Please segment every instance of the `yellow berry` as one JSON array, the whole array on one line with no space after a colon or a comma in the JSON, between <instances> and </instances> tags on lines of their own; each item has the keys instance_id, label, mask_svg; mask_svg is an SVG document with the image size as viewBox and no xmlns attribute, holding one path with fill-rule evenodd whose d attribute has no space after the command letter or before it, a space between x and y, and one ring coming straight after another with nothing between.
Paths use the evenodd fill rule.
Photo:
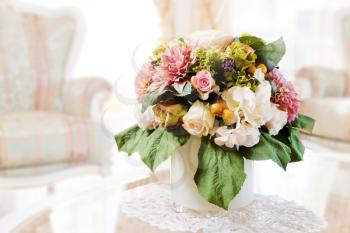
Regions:
<instances>
[{"instance_id":1,"label":"yellow berry","mask_svg":"<svg viewBox=\"0 0 350 233\"><path fill-rule=\"evenodd\" d=\"M267 68L264 64L260 64L256 67L259 68L260 68L263 73L266 74L267 72Z\"/></svg>"},{"instance_id":2,"label":"yellow berry","mask_svg":"<svg viewBox=\"0 0 350 233\"><path fill-rule=\"evenodd\" d=\"M224 109L228 108L226 101L225 101L222 99L218 100L217 103L221 106L222 110L221 111Z\"/></svg>"},{"instance_id":3,"label":"yellow berry","mask_svg":"<svg viewBox=\"0 0 350 233\"><path fill-rule=\"evenodd\" d=\"M227 123L231 122L234 116L234 114L231 110L227 109L224 109L223 112L222 117L225 122L226 123Z\"/></svg>"},{"instance_id":4,"label":"yellow berry","mask_svg":"<svg viewBox=\"0 0 350 233\"><path fill-rule=\"evenodd\" d=\"M212 114L221 114L222 110L223 110L222 106L218 103L216 103L210 106L210 110Z\"/></svg>"},{"instance_id":5,"label":"yellow berry","mask_svg":"<svg viewBox=\"0 0 350 233\"><path fill-rule=\"evenodd\" d=\"M254 74L256 70L255 64L254 66L253 64L251 65L247 68L247 72L251 74Z\"/></svg>"}]
</instances>

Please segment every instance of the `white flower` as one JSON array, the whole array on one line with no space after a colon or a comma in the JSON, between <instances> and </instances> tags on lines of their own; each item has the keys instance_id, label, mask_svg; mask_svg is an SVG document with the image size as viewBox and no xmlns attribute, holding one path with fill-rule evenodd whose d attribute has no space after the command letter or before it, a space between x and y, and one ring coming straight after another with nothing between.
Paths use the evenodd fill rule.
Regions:
<instances>
[{"instance_id":1,"label":"white flower","mask_svg":"<svg viewBox=\"0 0 350 233\"><path fill-rule=\"evenodd\" d=\"M242 125L241 127L233 129L229 129L225 126L218 128L216 132L217 137L213 140L217 145L221 146L225 145L226 147L233 148L235 145L238 149L239 146L251 147L255 145L259 142L260 137L260 133L258 128L255 128L248 125Z\"/></svg>"},{"instance_id":2,"label":"white flower","mask_svg":"<svg viewBox=\"0 0 350 233\"><path fill-rule=\"evenodd\" d=\"M184 122L183 126L184 128L189 134L201 137L202 136L207 136L212 128L214 127L215 116L211 113L209 109L209 105L207 105L199 101L196 101L190 108L189 110L183 118L183 122Z\"/></svg>"},{"instance_id":3,"label":"white flower","mask_svg":"<svg viewBox=\"0 0 350 233\"><path fill-rule=\"evenodd\" d=\"M158 125L158 124L155 117L153 109L154 106L149 106L144 113L139 114L138 119L138 123L141 128L149 129L153 129L157 127Z\"/></svg>"},{"instance_id":4,"label":"white flower","mask_svg":"<svg viewBox=\"0 0 350 233\"><path fill-rule=\"evenodd\" d=\"M240 87L236 86L229 89L222 94L222 98L225 100L227 105L230 110L234 112L235 116L234 119L236 119L235 122L229 122L232 124L237 122L237 129L242 124L249 124L254 127L258 127L265 124L268 119L265 119L269 116L265 116L266 110L265 112L266 105L265 101L262 102L263 98L264 100L266 95L264 92L268 89L266 88L259 88L256 94L247 87ZM269 99L267 104L270 105ZM257 99L261 97L261 100Z\"/></svg>"},{"instance_id":5,"label":"white flower","mask_svg":"<svg viewBox=\"0 0 350 233\"><path fill-rule=\"evenodd\" d=\"M233 39L232 35L223 31L217 30L205 30L203 31L196 31L190 34L187 38L189 41L191 45L202 48L208 48L212 47L221 48L225 48L231 43L232 43Z\"/></svg>"},{"instance_id":6,"label":"white flower","mask_svg":"<svg viewBox=\"0 0 350 233\"><path fill-rule=\"evenodd\" d=\"M245 109L251 109L255 108L255 104L256 100L254 92L253 92L247 87L241 87L235 86L222 93L222 98L226 101L227 105L231 111L235 111L240 108Z\"/></svg>"},{"instance_id":7,"label":"white flower","mask_svg":"<svg viewBox=\"0 0 350 233\"><path fill-rule=\"evenodd\" d=\"M248 120L248 112L252 112L254 110L256 101L254 92L253 92L247 87L241 87L235 86L227 90L222 93L222 98L226 103L230 111L231 110L234 114L232 121L228 123L231 124L237 123L237 127L239 127L243 120Z\"/></svg>"},{"instance_id":8,"label":"white flower","mask_svg":"<svg viewBox=\"0 0 350 233\"><path fill-rule=\"evenodd\" d=\"M273 135L277 135L281 129L285 126L288 120L288 113L283 111L279 110L275 104L270 104L272 105L271 109L272 113L272 119L271 119L267 122L266 126L268 129L270 134Z\"/></svg>"},{"instance_id":9,"label":"white flower","mask_svg":"<svg viewBox=\"0 0 350 233\"><path fill-rule=\"evenodd\" d=\"M272 114L271 107L272 103L270 102L271 94L271 87L268 81L262 81L258 87L255 93L247 87L240 87L236 86L229 89L222 94L222 98L225 100L227 105L230 110L234 112L235 116L235 121L229 123L237 123L237 127L241 127L239 125L248 123L253 127L257 128L263 125L272 118Z\"/></svg>"},{"instance_id":10,"label":"white flower","mask_svg":"<svg viewBox=\"0 0 350 233\"><path fill-rule=\"evenodd\" d=\"M254 76L260 83L264 81L265 79L265 75L262 71L261 68L260 68L256 69L256 70L254 74Z\"/></svg>"},{"instance_id":11,"label":"white flower","mask_svg":"<svg viewBox=\"0 0 350 233\"><path fill-rule=\"evenodd\" d=\"M255 93L256 99L256 108L255 108L253 113L249 116L248 116L251 124L258 127L263 125L270 120L273 116L272 105L273 105L270 100L271 96L271 87L268 81L262 81L258 87L257 88Z\"/></svg>"},{"instance_id":12,"label":"white flower","mask_svg":"<svg viewBox=\"0 0 350 233\"><path fill-rule=\"evenodd\" d=\"M269 82L267 81L263 81L259 83L261 84L259 85L258 85L255 93L257 101L260 103L263 103L270 102L271 96L271 86Z\"/></svg>"},{"instance_id":13,"label":"white flower","mask_svg":"<svg viewBox=\"0 0 350 233\"><path fill-rule=\"evenodd\" d=\"M217 145L221 146L225 145L226 147L233 148L236 143L236 139L233 134L234 129L228 129L227 126L222 126L217 129L216 132L217 137L214 140L214 141Z\"/></svg>"}]
</instances>

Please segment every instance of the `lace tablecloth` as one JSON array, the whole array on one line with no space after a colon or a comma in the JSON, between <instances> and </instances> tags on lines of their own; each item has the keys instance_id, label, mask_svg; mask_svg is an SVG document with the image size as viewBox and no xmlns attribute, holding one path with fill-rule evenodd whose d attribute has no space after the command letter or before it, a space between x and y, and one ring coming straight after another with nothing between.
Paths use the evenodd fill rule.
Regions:
<instances>
[{"instance_id":1,"label":"lace tablecloth","mask_svg":"<svg viewBox=\"0 0 350 233\"><path fill-rule=\"evenodd\" d=\"M121 232L168 233L168 232L207 233L249 233L253 232L266 233L295 233L318 232L327 225L323 219L315 215L310 211L291 202L284 200L277 196L270 196L256 195L254 200L249 206L236 210L223 211L218 213L202 213L186 210L180 213L176 211L170 197L170 186L166 184L150 184L124 192L121 205L121 221L124 225Z\"/></svg>"}]
</instances>

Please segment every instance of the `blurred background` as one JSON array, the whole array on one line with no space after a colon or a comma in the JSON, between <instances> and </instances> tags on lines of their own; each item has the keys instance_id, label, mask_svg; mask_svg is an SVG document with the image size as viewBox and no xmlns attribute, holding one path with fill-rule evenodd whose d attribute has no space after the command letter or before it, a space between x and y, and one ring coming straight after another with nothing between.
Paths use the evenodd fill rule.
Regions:
<instances>
[{"instance_id":1,"label":"blurred background","mask_svg":"<svg viewBox=\"0 0 350 233\"><path fill-rule=\"evenodd\" d=\"M346 11L350 4L348 0L336 0L332 1L318 0L303 1L251 0L246 1L234 0L196 1L192 3L184 0L175 1L155 1L147 0L142 2L135 0L124 1L92 0L21 0L25 3L31 3L50 8L64 7L68 6L77 8L85 22L85 35L80 45L81 49L73 71L73 76L92 75L96 74L107 78L113 83L119 75L124 75L135 72L132 61L135 50L140 46L139 56L147 57L152 46L163 34L165 38L185 35L192 30L214 27L220 28L230 31L236 35L246 32L262 37L269 41L276 39L283 35L289 49L280 66L291 74L299 68L308 65L323 65L335 68L343 68L345 64L343 45L340 40L339 32L341 28L339 15ZM176 19L170 19L172 14L176 14ZM211 11L209 19L205 11ZM131 83L128 88L133 88Z\"/></svg>"},{"instance_id":2,"label":"blurred background","mask_svg":"<svg viewBox=\"0 0 350 233\"><path fill-rule=\"evenodd\" d=\"M196 30L215 29L224 30L237 36L246 32L259 36L270 42L283 36L288 49L280 67L285 76L296 85L302 100L302 112L317 119L314 135L302 135L307 148L304 162L291 165L285 174L268 161L256 164L256 193L276 194L302 205L327 219L329 227L325 232L347 232L350 228L350 143L350 78L348 72L350 57L350 0L293 0L127 0L0 0L0 201L0 232L35 233L49 232L60 233L102 233L117 232L118 205L123 184L149 175L149 171L141 164L137 156L129 159L118 153L113 141L113 134L136 122L135 113L134 77L157 43L185 35ZM170 168L167 162L161 169L166 171Z\"/></svg>"}]
</instances>

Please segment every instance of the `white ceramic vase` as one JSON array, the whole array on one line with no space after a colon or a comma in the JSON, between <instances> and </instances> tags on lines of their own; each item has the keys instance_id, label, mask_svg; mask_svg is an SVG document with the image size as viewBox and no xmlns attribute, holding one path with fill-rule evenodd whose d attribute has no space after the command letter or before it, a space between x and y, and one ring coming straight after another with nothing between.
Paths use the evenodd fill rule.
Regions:
<instances>
[{"instance_id":1,"label":"white ceramic vase","mask_svg":"<svg viewBox=\"0 0 350 233\"><path fill-rule=\"evenodd\" d=\"M200 145L200 138L195 137L191 137L186 144L177 150L172 157L171 162L171 194L174 202L181 207L198 211L218 211L222 209L210 203L200 195L194 181L194 176L198 166L198 152ZM240 191L231 202L229 208L231 209L244 207L252 202L254 196L253 193L253 161L245 160L244 163L244 169L247 176L245 181Z\"/></svg>"}]
</instances>

